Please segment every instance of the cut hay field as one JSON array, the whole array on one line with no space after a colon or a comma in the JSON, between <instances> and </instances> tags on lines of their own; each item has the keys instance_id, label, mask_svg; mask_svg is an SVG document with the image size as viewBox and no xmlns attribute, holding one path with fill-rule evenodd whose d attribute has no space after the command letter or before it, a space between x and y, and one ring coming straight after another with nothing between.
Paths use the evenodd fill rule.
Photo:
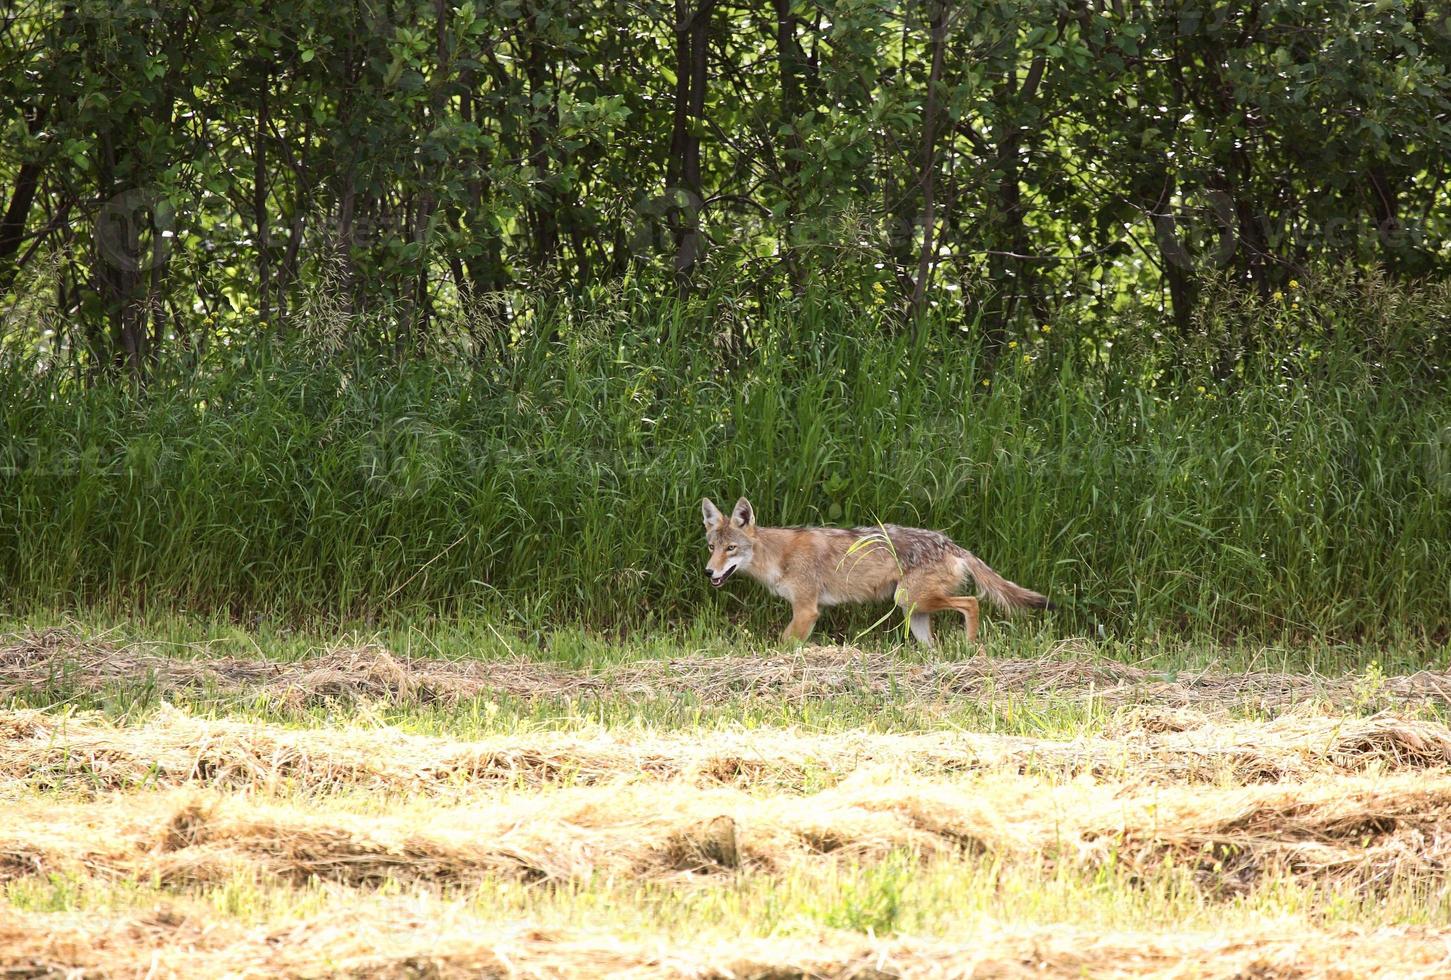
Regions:
<instances>
[{"instance_id":1,"label":"cut hay field","mask_svg":"<svg viewBox=\"0 0 1451 980\"><path fill-rule=\"evenodd\" d=\"M107 628L54 621L0 626L0 977L1081 977L1451 977L1451 681L1445 650L1128 648L1002 632L983 650L837 646L787 650L692 636L625 643L564 634L543 645L490 630L313 637L201 627Z\"/></svg>"}]
</instances>

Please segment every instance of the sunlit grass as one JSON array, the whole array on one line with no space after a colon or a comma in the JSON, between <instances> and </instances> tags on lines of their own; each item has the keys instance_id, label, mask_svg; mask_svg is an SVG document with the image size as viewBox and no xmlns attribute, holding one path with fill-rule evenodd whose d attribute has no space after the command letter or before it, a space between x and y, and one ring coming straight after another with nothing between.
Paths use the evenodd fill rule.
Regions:
<instances>
[{"instance_id":1,"label":"sunlit grass","mask_svg":"<svg viewBox=\"0 0 1451 980\"><path fill-rule=\"evenodd\" d=\"M466 887L430 888L388 880L375 888L357 889L319 881L296 886L245 869L205 884L166 885L154 880L119 879L64 872L17 878L0 885L0 900L17 912L61 912L116 916L150 912L159 906L208 920L274 928L354 907L362 916L376 903L403 896L445 918L464 917L482 929L525 921L539 929L588 927L624 940L646 939L683 943L817 934L824 928L872 934L951 938L1010 925L1021 930L1062 924L1102 931L1233 932L1289 923L1307 928L1374 927L1397 925L1451 926L1451 895L1445 887L1423 882L1396 883L1373 894L1353 885L1305 883L1283 875L1269 876L1246 894L1218 898L1196 883L1192 870L1170 867L1146 877L1114 869L1084 870L1065 862L1054 868L1005 863L990 857L928 860L905 849L866 863L847 859L818 866L797 866L782 874L755 873L661 882L604 876L543 886L494 877Z\"/></svg>"}]
</instances>

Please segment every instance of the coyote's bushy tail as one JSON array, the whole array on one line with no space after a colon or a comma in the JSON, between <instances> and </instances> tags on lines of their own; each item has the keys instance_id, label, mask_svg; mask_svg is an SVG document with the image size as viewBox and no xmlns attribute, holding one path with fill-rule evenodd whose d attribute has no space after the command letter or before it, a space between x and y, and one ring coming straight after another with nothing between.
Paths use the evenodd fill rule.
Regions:
<instances>
[{"instance_id":1,"label":"coyote's bushy tail","mask_svg":"<svg viewBox=\"0 0 1451 980\"><path fill-rule=\"evenodd\" d=\"M1025 608L1053 609L1053 604L1043 595L1021 586L1004 578L979 558L965 549L961 549L960 558L966 572L974 579L979 596L988 599L1001 609L1008 611Z\"/></svg>"}]
</instances>

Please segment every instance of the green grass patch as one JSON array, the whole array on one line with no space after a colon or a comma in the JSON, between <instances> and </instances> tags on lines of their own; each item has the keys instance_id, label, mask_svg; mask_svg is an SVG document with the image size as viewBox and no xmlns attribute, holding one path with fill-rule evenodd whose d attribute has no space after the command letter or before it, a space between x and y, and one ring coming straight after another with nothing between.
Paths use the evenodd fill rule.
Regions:
<instances>
[{"instance_id":1,"label":"green grass patch","mask_svg":"<svg viewBox=\"0 0 1451 980\"><path fill-rule=\"evenodd\" d=\"M1062 607L1047 627L1056 634L1140 641L1163 634L1277 642L1445 640L1451 593L1451 393L1424 364L1447 314L1441 291L1386 293L1327 284L1306 291L1296 309L1248 301L1216 308L1201 337L1155 338L1066 321L1021 336L1008 356L943 322L906 329L816 297L767 309L742 348L723 348L692 320L707 313L664 300L604 301L538 310L501 355L442 350L401 364L360 349L324 358L278 339L213 351L194 372L157 378L144 392L84 383L9 352L0 376L0 581L11 610L100 609L121 618L166 609L226 615L252 628L472 618L563 651L562 626L620 636L742 625L763 636L780 629L784 607L744 583L715 594L706 587L697 499L750 494L763 523L899 523L943 529L1009 577L1050 594ZM864 610L834 612L824 627L852 636L876 617ZM1285 338L1276 346L1233 348L1240 336Z\"/></svg>"}]
</instances>

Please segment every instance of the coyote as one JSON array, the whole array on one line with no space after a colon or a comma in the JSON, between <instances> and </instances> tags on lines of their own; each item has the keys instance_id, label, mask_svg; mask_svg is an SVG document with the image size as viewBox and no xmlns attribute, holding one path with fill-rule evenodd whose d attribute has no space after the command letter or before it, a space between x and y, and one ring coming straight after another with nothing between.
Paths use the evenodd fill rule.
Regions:
<instances>
[{"instance_id":1,"label":"coyote","mask_svg":"<svg viewBox=\"0 0 1451 980\"><path fill-rule=\"evenodd\" d=\"M909 614L911 633L925 645L931 646L930 613L953 610L963 614L968 640L975 641L979 622L979 599L955 594L964 578L972 576L980 594L1004 609L1052 607L1045 596L1006 580L976 556L937 531L889 525L848 529L825 527L759 527L749 500L742 496L727 518L708 497L702 500L702 512L711 556L705 568L713 586L719 588L737 571L743 571L792 604L793 617L782 633L782 640L806 640L823 606L874 600L893 600Z\"/></svg>"}]
</instances>

